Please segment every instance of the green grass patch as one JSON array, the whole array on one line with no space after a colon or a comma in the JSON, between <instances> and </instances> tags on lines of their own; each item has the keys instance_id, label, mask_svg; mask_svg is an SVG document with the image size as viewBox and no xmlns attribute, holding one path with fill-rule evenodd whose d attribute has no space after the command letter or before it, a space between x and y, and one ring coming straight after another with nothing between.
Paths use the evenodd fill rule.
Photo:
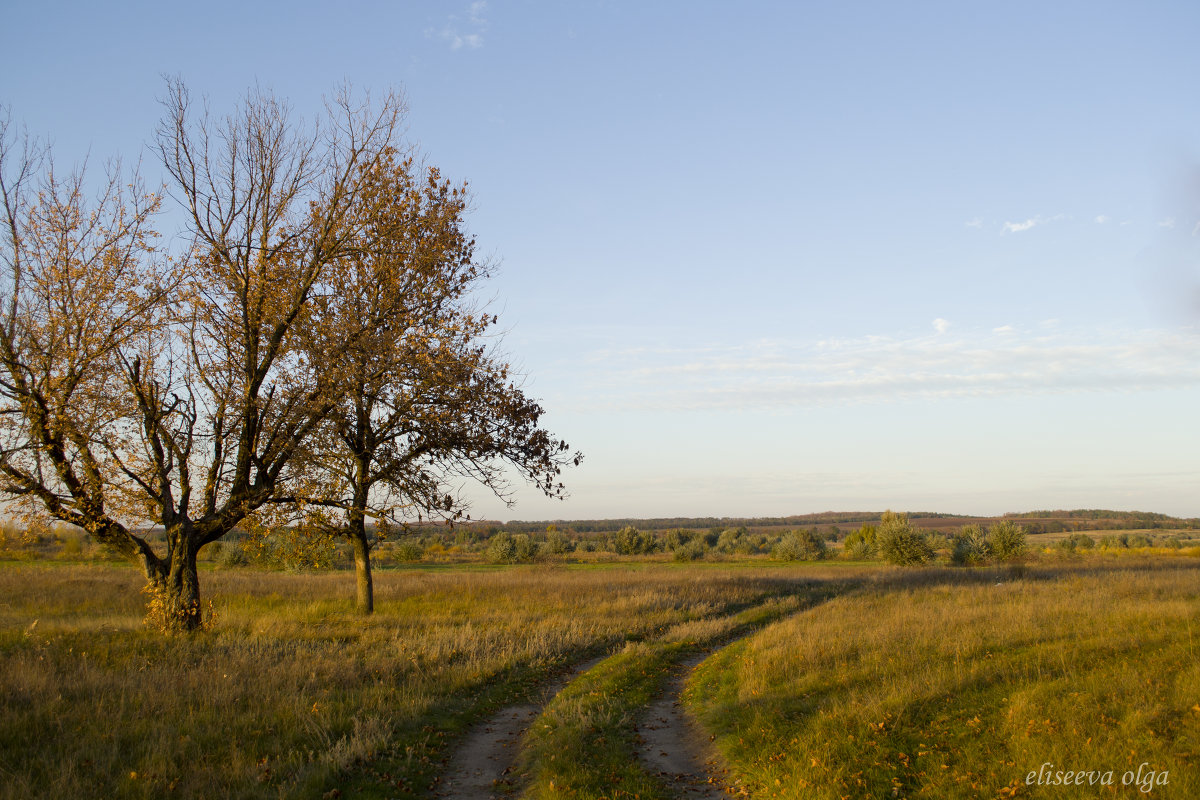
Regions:
<instances>
[{"instance_id":1,"label":"green grass patch","mask_svg":"<svg viewBox=\"0 0 1200 800\"><path fill-rule=\"evenodd\" d=\"M1160 561L1153 564L1029 569L1017 580L1000 571L887 573L871 588L843 596L770 627L709 659L692 675L684 701L712 733L741 788L754 797L809 798L874 797L968 798L1014 796L1073 798L1113 796L1200 797L1200 571L1193 563ZM1047 785L1055 773L1090 771L1116 785ZM1139 792L1150 770L1167 783Z\"/></svg>"}]
</instances>

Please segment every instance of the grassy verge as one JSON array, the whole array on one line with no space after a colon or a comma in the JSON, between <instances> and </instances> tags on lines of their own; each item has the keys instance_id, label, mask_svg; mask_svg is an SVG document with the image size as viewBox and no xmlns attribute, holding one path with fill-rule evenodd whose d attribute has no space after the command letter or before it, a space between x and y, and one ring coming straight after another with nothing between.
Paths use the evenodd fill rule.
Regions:
<instances>
[{"instance_id":1,"label":"grassy verge","mask_svg":"<svg viewBox=\"0 0 1200 800\"><path fill-rule=\"evenodd\" d=\"M635 727L646 706L658 695L671 676L672 669L687 657L717 643L743 634L822 599L844 585L831 582L798 587L793 593L729 615L682 623L652 640L630 644L569 684L555 697L533 725L524 745L520 762L526 784L525 797L540 800L560 798L639 798L643 800L670 799L673 793L643 768L635 756Z\"/></svg>"},{"instance_id":2,"label":"grassy verge","mask_svg":"<svg viewBox=\"0 0 1200 800\"><path fill-rule=\"evenodd\" d=\"M1200 564L1160 561L1072 567L1030 567L1019 580L1004 572L893 572L869 589L841 597L772 626L708 659L690 679L684 701L712 733L735 777L750 796L794 798L887 797L969 798L1016 796L1067 798L1121 796L1200 797Z\"/></svg>"},{"instance_id":3,"label":"grassy verge","mask_svg":"<svg viewBox=\"0 0 1200 800\"><path fill-rule=\"evenodd\" d=\"M134 569L111 565L7 565L0 567L0 783L5 797L320 797L336 786L355 796L426 797L453 738L480 715L520 697L555 670L633 639L651 639L678 624L708 619L786 592L796 581L796 572L656 569L577 571L539 567L492 570L382 571L377 575L377 614L365 619L352 614L354 584L345 573L302 575L236 570L206 572L202 587L213 600L217 626L206 634L167 638L143 629L142 579Z\"/></svg>"}]
</instances>

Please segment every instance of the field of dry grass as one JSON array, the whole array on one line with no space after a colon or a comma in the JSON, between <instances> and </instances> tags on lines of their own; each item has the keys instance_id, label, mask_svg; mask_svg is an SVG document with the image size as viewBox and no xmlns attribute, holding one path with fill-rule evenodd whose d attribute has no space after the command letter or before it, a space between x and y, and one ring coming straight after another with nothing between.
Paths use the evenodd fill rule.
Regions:
<instances>
[{"instance_id":1,"label":"field of dry grass","mask_svg":"<svg viewBox=\"0 0 1200 800\"><path fill-rule=\"evenodd\" d=\"M672 796L628 756L634 718L663 683L668 667L698 645L742 629L753 616L807 607L716 654L697 670L687 689L689 706L714 736L740 786L755 797L1093 797L1097 788L1026 785L1031 770L1113 770L1116 783L1143 764L1170 784L1151 787L1156 798L1200 795L1200 559L1126 553L1000 568L966 569L740 563L411 568L377 573L377 614L367 619L351 613L354 585L344 571L302 575L241 569L205 571L202 582L217 617L211 631L168 638L145 628L141 575L122 564L0 563L0 780L4 797L324 797L334 788L357 797L429 797L447 757L472 723L531 694L559 670L592 657L616 653L550 703L541 732L527 743L523 761L532 795L549 797L569 786L576 797L603 797L620 787L641 787L643 796Z\"/></svg>"},{"instance_id":2,"label":"field of dry grass","mask_svg":"<svg viewBox=\"0 0 1200 800\"><path fill-rule=\"evenodd\" d=\"M557 669L689 621L720 617L789 591L796 570L730 570L676 565L574 570L544 567L382 571L377 576L377 613L366 619L351 614L353 584L344 573L305 575L239 570L205 572L202 581L217 616L212 632L170 639L143 628L142 578L133 569L117 565L10 564L0 565L0 768L5 797L318 797L336 785L353 785L366 796L425 796L450 742L475 719L525 693Z\"/></svg>"}]
</instances>

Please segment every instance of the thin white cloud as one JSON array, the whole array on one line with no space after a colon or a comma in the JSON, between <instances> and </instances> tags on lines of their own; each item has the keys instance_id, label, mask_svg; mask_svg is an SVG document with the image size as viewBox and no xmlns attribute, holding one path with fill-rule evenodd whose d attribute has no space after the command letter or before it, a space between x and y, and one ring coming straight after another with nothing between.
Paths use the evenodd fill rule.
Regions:
<instances>
[{"instance_id":1,"label":"thin white cloud","mask_svg":"<svg viewBox=\"0 0 1200 800\"><path fill-rule=\"evenodd\" d=\"M488 6L487 0L477 0L468 6L465 20L456 15L451 15L443 28L435 33L431 30L426 30L426 36L439 38L448 43L451 50L470 49L478 49L484 45L484 33L488 27L488 21L486 17Z\"/></svg>"},{"instance_id":2,"label":"thin white cloud","mask_svg":"<svg viewBox=\"0 0 1200 800\"><path fill-rule=\"evenodd\" d=\"M980 217L976 217L964 223L966 227L976 229L981 229L983 226L983 221Z\"/></svg>"},{"instance_id":3,"label":"thin white cloud","mask_svg":"<svg viewBox=\"0 0 1200 800\"><path fill-rule=\"evenodd\" d=\"M1040 224L1040 220L1032 218L1018 223L1006 221L1003 226L1003 232L1010 233L1022 232L1031 229Z\"/></svg>"},{"instance_id":4,"label":"thin white cloud","mask_svg":"<svg viewBox=\"0 0 1200 800\"><path fill-rule=\"evenodd\" d=\"M1194 356L1200 349L1200 331L1093 331L1072 335L1047 331L1029 332L1007 325L989 331L950 334L945 330L919 337L875 336L804 343L764 342L708 348L682 348L612 352L590 366L594 400L607 407L674 409L701 408L781 408L853 403L874 403L919 398L943 398L1074 393L1084 391L1143 391L1200 386L1200 364Z\"/></svg>"},{"instance_id":5,"label":"thin white cloud","mask_svg":"<svg viewBox=\"0 0 1200 800\"><path fill-rule=\"evenodd\" d=\"M951 324L948 320L941 318L936 318L932 323L933 326L938 335L945 334Z\"/></svg>"},{"instance_id":6,"label":"thin white cloud","mask_svg":"<svg viewBox=\"0 0 1200 800\"><path fill-rule=\"evenodd\" d=\"M1029 218L1023 221L1018 222L1006 221L1002 228L1002 233L1016 233L1023 232L1042 225L1061 220L1065 218L1065 214L1058 214L1048 218L1040 216Z\"/></svg>"},{"instance_id":7,"label":"thin white cloud","mask_svg":"<svg viewBox=\"0 0 1200 800\"><path fill-rule=\"evenodd\" d=\"M1111 221L1111 217L1103 214L1094 217L1094 222L1101 225L1106 224Z\"/></svg>"},{"instance_id":8,"label":"thin white cloud","mask_svg":"<svg viewBox=\"0 0 1200 800\"><path fill-rule=\"evenodd\" d=\"M1158 223L1158 227L1166 228L1170 229L1175 227L1176 221L1174 217L1168 217Z\"/></svg>"}]
</instances>

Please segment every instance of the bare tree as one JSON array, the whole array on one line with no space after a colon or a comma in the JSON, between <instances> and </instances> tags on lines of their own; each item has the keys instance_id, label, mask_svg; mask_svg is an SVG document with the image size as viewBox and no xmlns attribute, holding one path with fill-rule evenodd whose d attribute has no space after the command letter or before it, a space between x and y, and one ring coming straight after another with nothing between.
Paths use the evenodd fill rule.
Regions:
<instances>
[{"instance_id":1,"label":"bare tree","mask_svg":"<svg viewBox=\"0 0 1200 800\"><path fill-rule=\"evenodd\" d=\"M0 278L4 315L0 338L0 488L24 510L43 509L56 518L75 524L142 565L149 578L161 579L161 562L142 538L131 533L129 509L121 504L128 486L117 465L128 431L131 408L128 396L121 391L127 358L151 330L164 324L168 298L176 289L176 272L155 252L152 219L161 201L145 191L136 175L123 182L119 165L113 165L94 199L88 197L83 169L64 177L57 174L47 152L13 131L7 113L0 121L0 191L4 205L3 271Z\"/></svg>"},{"instance_id":2,"label":"bare tree","mask_svg":"<svg viewBox=\"0 0 1200 800\"><path fill-rule=\"evenodd\" d=\"M160 199L123 186L115 176L92 208L84 199L81 175L62 183L49 171L36 195L31 189L46 161L4 130L6 324L0 338L6 439L0 459L7 494L39 503L53 517L75 523L140 563L156 593L163 625L191 630L201 622L196 558L200 548L229 532L249 513L278 494L280 475L339 400L342 383L335 371L311 363L297 345L296 326L327 287L328 274L356 242L363 180L399 135L406 107L398 95L388 94L376 110L354 105L346 91L333 100L322 123L306 130L291 121L287 107L266 93L251 92L235 114L216 121L205 109L196 115L185 86L171 81L157 148L173 180L171 192L188 212L192 246L186 256L172 263L154 253L149 223ZM130 525L144 519L164 526L167 552L157 552ZM340 346L352 346L360 334L388 323L365 317L343 333Z\"/></svg>"}]
</instances>

